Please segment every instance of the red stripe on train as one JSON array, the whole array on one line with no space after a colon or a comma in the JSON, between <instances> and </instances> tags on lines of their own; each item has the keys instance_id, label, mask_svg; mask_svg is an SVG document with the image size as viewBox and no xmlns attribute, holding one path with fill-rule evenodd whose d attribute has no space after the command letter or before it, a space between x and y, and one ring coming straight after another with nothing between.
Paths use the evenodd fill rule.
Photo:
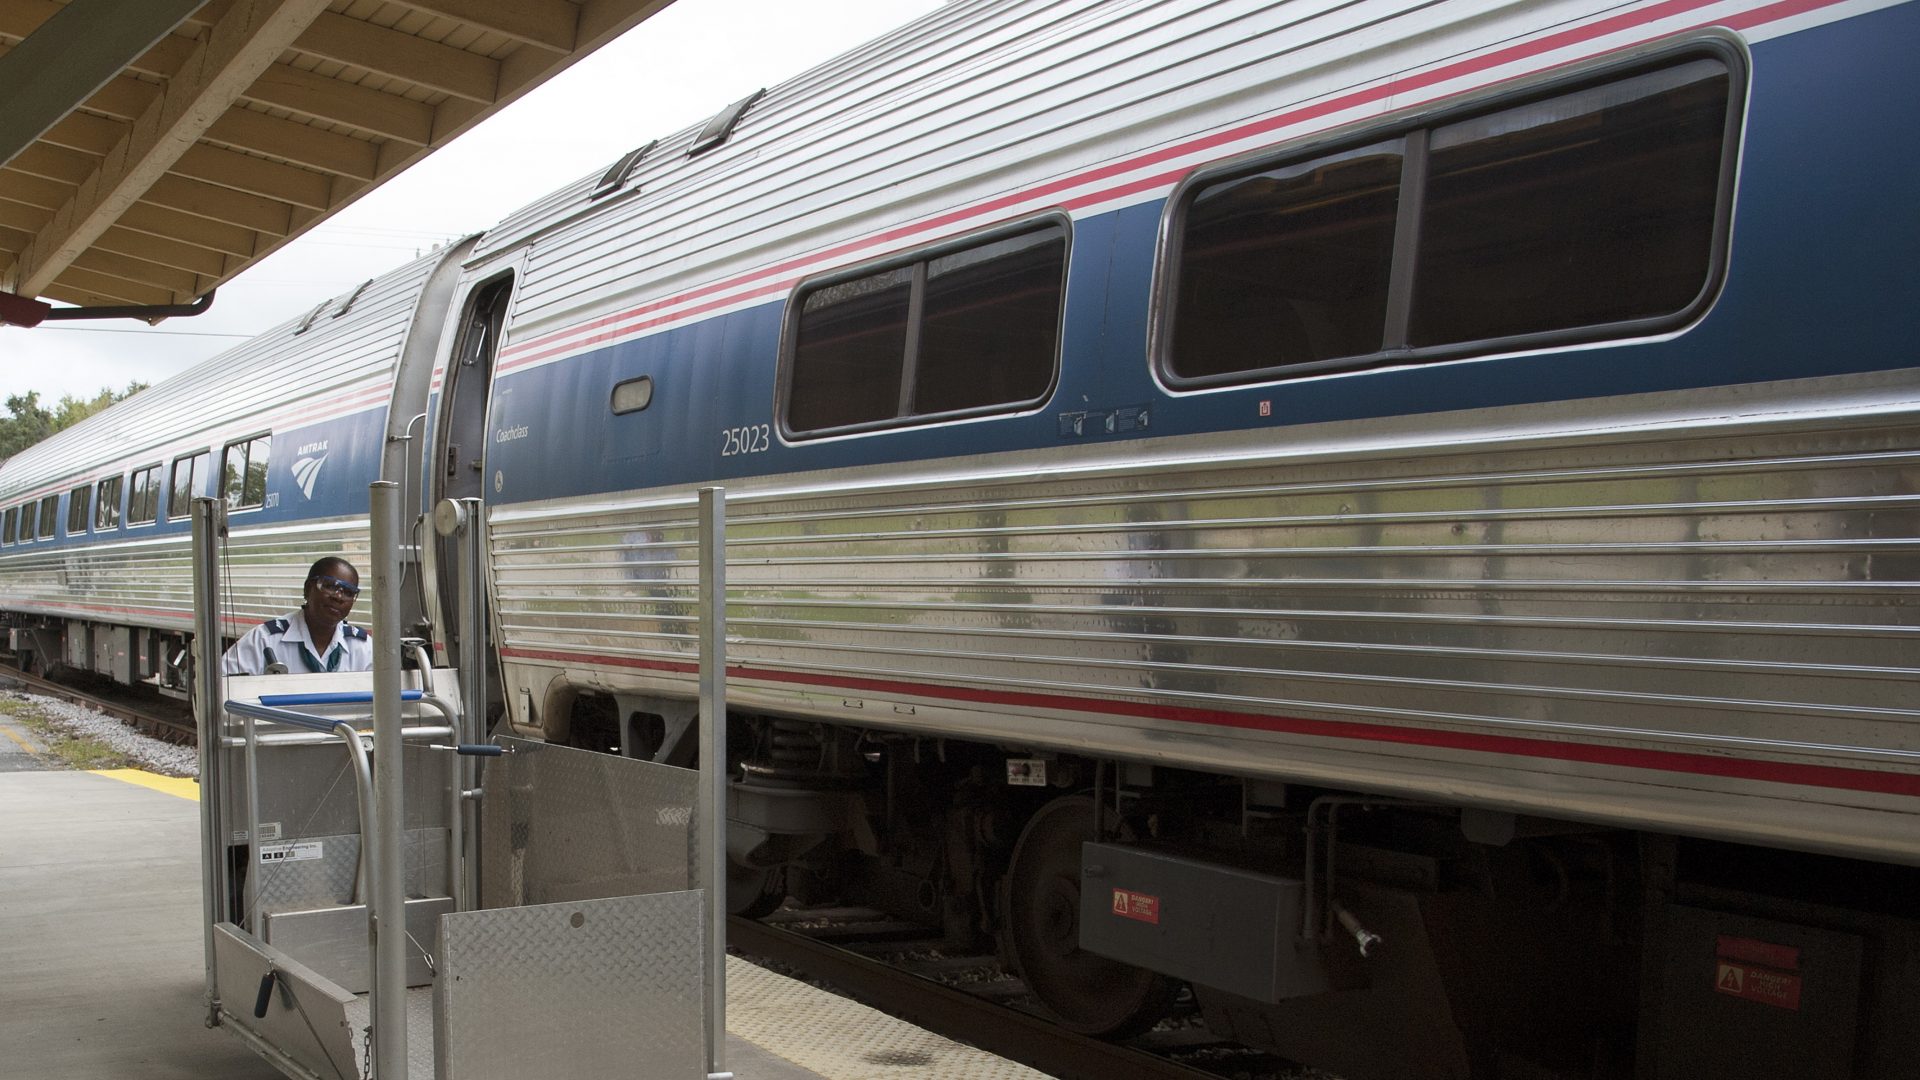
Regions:
<instances>
[{"instance_id":1,"label":"red stripe on train","mask_svg":"<svg viewBox=\"0 0 1920 1080\"><path fill-rule=\"evenodd\" d=\"M1356 721L1336 721L1131 702L1074 698L1062 695L978 689L845 676L758 669L729 664L729 672L740 678L769 682L819 686L979 704L1014 706L1110 715L1323 738L1426 747L1832 789L1920 797L1920 773L1779 762L1680 751L1644 749L1506 735L1404 728ZM697 674L697 664L507 648L504 657L653 670Z\"/></svg>"}]
</instances>

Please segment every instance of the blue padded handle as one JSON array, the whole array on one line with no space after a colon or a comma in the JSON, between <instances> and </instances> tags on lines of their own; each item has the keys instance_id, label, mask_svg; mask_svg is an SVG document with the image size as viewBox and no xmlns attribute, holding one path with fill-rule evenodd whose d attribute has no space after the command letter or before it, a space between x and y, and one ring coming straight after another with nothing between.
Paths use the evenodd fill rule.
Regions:
<instances>
[{"instance_id":1,"label":"blue padded handle","mask_svg":"<svg viewBox=\"0 0 1920 1080\"><path fill-rule=\"evenodd\" d=\"M369 703L373 700L372 692L341 692L261 695L258 700L261 704L271 706L298 706ZM401 701L419 701L423 693L418 690L402 690Z\"/></svg>"},{"instance_id":2,"label":"blue padded handle","mask_svg":"<svg viewBox=\"0 0 1920 1080\"><path fill-rule=\"evenodd\" d=\"M467 756L503 756L504 748L500 745L488 743L479 744L464 743L456 745L456 754Z\"/></svg>"}]
</instances>

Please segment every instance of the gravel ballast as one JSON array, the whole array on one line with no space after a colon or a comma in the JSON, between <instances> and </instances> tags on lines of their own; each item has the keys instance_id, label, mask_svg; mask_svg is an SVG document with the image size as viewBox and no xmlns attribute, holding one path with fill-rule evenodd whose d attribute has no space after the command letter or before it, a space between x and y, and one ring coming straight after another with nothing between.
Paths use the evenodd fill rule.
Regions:
<instances>
[{"instance_id":1,"label":"gravel ballast","mask_svg":"<svg viewBox=\"0 0 1920 1080\"><path fill-rule=\"evenodd\" d=\"M54 698L17 691L6 691L5 697L29 704L55 727L71 736L92 739L133 760L140 768L174 777L196 777L198 769L198 752L194 747L177 745L143 735L122 721L87 708Z\"/></svg>"}]
</instances>

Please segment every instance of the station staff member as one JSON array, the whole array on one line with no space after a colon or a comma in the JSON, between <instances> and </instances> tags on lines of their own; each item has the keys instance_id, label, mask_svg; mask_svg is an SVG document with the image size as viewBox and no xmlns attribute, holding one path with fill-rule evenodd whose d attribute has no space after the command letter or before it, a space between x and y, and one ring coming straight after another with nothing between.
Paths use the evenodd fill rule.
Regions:
<instances>
[{"instance_id":1,"label":"station staff member","mask_svg":"<svg viewBox=\"0 0 1920 1080\"><path fill-rule=\"evenodd\" d=\"M233 675L369 671L373 663L371 638L366 631L345 622L360 591L358 573L350 563L340 557L324 557L311 566L304 585L304 603L300 609L252 628L223 654L223 673Z\"/></svg>"}]
</instances>

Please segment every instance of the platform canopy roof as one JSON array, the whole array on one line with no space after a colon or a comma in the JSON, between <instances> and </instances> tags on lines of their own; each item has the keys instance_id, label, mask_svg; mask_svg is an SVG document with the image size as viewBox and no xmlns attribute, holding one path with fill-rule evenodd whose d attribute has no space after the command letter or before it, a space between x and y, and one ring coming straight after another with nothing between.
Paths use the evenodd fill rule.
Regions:
<instances>
[{"instance_id":1,"label":"platform canopy roof","mask_svg":"<svg viewBox=\"0 0 1920 1080\"><path fill-rule=\"evenodd\" d=\"M194 301L580 58L669 4L661 0L0 0L0 293L83 306L178 305Z\"/></svg>"}]
</instances>

